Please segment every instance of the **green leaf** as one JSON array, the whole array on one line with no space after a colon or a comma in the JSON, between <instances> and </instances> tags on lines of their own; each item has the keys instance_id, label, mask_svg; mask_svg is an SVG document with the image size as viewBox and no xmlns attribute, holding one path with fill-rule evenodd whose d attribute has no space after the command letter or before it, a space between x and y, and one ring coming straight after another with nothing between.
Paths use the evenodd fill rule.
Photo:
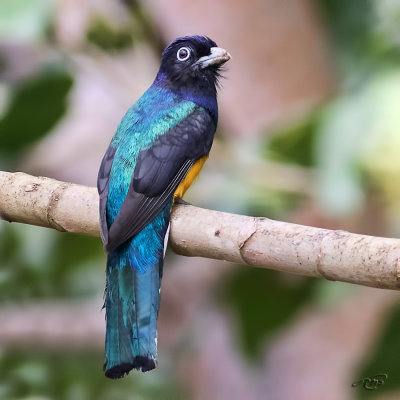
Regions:
<instances>
[{"instance_id":1,"label":"green leaf","mask_svg":"<svg viewBox=\"0 0 400 400\"><path fill-rule=\"evenodd\" d=\"M16 301L49 298L53 297L62 298L74 296L79 297L86 297L103 292L105 275L104 274L106 258L103 253L101 241L97 238L81 235L65 234L48 229L20 224L10 224L0 221L0 258L1 262L0 271L0 301Z\"/></svg>"},{"instance_id":2,"label":"green leaf","mask_svg":"<svg viewBox=\"0 0 400 400\"><path fill-rule=\"evenodd\" d=\"M316 112L311 115L295 123L289 125L273 134L268 141L264 153L264 157L273 160L285 163L300 165L306 167L310 167L314 165L313 148L315 138L319 124L319 113Z\"/></svg>"},{"instance_id":3,"label":"green leaf","mask_svg":"<svg viewBox=\"0 0 400 400\"><path fill-rule=\"evenodd\" d=\"M399 338L400 326L400 305L397 305L388 317L381 334L374 347L369 350L367 355L368 359L361 367L354 377L354 382L367 377L372 377L378 374L386 373L388 377L384 384L379 386L376 390L366 390L361 386L355 388L359 399L367 399L381 395L387 392L400 390L400 364L399 360L400 350L400 342Z\"/></svg>"},{"instance_id":4,"label":"green leaf","mask_svg":"<svg viewBox=\"0 0 400 400\"><path fill-rule=\"evenodd\" d=\"M129 30L125 29L118 29L113 27L109 24L105 20L100 18L95 18L91 23L89 29L87 33L87 37L88 41L94 44L98 47L105 50L121 50L126 48L132 46L133 42L132 34Z\"/></svg>"},{"instance_id":5,"label":"green leaf","mask_svg":"<svg viewBox=\"0 0 400 400\"><path fill-rule=\"evenodd\" d=\"M345 0L318 0L327 26L330 30L333 41L337 44L341 51L345 51L349 53L353 53L354 58L367 50L370 31L371 26L373 22L374 14L372 2L363 0L355 0L351 1Z\"/></svg>"},{"instance_id":6,"label":"green leaf","mask_svg":"<svg viewBox=\"0 0 400 400\"><path fill-rule=\"evenodd\" d=\"M340 97L327 108L321 118L321 125L315 143L316 164L318 168L317 183L317 199L320 207L327 216L340 217L352 214L363 204L364 198L360 169L358 164L360 149L365 138L365 133L371 123L371 108L368 100L362 94L358 93Z\"/></svg>"},{"instance_id":7,"label":"green leaf","mask_svg":"<svg viewBox=\"0 0 400 400\"><path fill-rule=\"evenodd\" d=\"M104 358L102 351L89 350L85 349L49 351L43 348L36 350L26 348L22 351L9 351L1 354L0 361L0 397L3 393L5 398L9 400L35 398L39 399L82 400L112 400L139 399L144 400L169 398L178 400L183 398L176 383L171 380L171 375L165 376L160 368L147 375L131 373L128 377L118 380L112 380L105 378L102 369Z\"/></svg>"},{"instance_id":8,"label":"green leaf","mask_svg":"<svg viewBox=\"0 0 400 400\"><path fill-rule=\"evenodd\" d=\"M282 328L311 297L316 280L311 278L306 278L269 270L243 267L236 270L228 276L222 294L222 300L233 312L236 318L239 341L244 352L250 360L255 360L262 355L266 341Z\"/></svg>"},{"instance_id":9,"label":"green leaf","mask_svg":"<svg viewBox=\"0 0 400 400\"><path fill-rule=\"evenodd\" d=\"M52 129L65 112L67 107L66 101L68 93L72 86L73 81L70 75L64 71L57 71L44 71L38 75L30 79L19 84L15 89L8 107L0 122L0 149L8 154L17 152L36 141Z\"/></svg>"},{"instance_id":10,"label":"green leaf","mask_svg":"<svg viewBox=\"0 0 400 400\"><path fill-rule=\"evenodd\" d=\"M4 40L32 42L38 41L44 37L48 25L52 3L48 0L0 0L0 36L4 42Z\"/></svg>"}]
</instances>

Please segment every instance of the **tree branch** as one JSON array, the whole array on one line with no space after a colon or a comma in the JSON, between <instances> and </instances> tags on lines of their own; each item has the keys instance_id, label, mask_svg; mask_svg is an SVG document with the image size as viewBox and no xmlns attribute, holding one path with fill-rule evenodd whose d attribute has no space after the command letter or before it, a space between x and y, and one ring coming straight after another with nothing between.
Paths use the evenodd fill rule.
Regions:
<instances>
[{"instance_id":1,"label":"tree branch","mask_svg":"<svg viewBox=\"0 0 400 400\"><path fill-rule=\"evenodd\" d=\"M173 211L171 224L170 245L175 252L182 255L206 257L273 269L309 276L354 283L373 287L395 289L400 288L400 239L375 237L298 225L276 221L265 218L257 218L220 212L198 208L193 206L177 205ZM13 222L18 222L42 226L70 232L99 236L98 205L97 189L41 177L35 177L22 173L14 173L0 172L0 218Z\"/></svg>"}]
</instances>

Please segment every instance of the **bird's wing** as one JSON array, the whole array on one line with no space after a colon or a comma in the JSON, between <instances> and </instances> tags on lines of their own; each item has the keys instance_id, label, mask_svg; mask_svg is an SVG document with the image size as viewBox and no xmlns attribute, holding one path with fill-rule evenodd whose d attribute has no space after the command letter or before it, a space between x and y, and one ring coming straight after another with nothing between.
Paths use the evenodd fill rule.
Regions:
<instances>
[{"instance_id":1,"label":"bird's wing","mask_svg":"<svg viewBox=\"0 0 400 400\"><path fill-rule=\"evenodd\" d=\"M97 190L98 188L100 207L99 205L100 213L100 229L101 237L104 243L108 243L108 231L106 213L106 208L107 200L109 189L109 184L110 174L116 149L116 148L110 145L107 150L104 156L99 170L97 184Z\"/></svg>"},{"instance_id":2,"label":"bird's wing","mask_svg":"<svg viewBox=\"0 0 400 400\"><path fill-rule=\"evenodd\" d=\"M111 251L138 233L155 218L158 213L171 202L173 194L192 166L201 158L207 155L210 151L216 126L209 113L200 107L196 107L186 118L158 138L150 148L139 152L137 160L128 192L118 214L108 230L106 245L107 251Z\"/></svg>"}]
</instances>

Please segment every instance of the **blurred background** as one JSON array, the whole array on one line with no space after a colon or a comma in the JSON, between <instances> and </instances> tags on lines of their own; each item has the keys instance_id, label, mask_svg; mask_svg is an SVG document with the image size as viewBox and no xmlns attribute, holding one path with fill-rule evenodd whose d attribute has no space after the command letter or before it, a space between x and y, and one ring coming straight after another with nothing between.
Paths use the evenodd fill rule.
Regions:
<instances>
[{"instance_id":1,"label":"blurred background","mask_svg":"<svg viewBox=\"0 0 400 400\"><path fill-rule=\"evenodd\" d=\"M220 123L209 161L185 200L202 207L372 235L400 237L400 0L230 0L189 2L181 0L0 0L0 170L25 172L95 186L100 161L122 115L154 80L163 47L179 35L207 34L234 57L226 67L219 98ZM210 260L167 255L159 320L159 368L149 374L133 373L119 381L106 380L102 372L105 323L102 309L106 259L99 239L56 232L52 230L0 221L0 399L112 399L190 399L341 400L364 399L388 400L400 398L400 295L394 292L308 278ZM381 373L389 375L385 383L373 391L351 383Z\"/></svg>"}]
</instances>

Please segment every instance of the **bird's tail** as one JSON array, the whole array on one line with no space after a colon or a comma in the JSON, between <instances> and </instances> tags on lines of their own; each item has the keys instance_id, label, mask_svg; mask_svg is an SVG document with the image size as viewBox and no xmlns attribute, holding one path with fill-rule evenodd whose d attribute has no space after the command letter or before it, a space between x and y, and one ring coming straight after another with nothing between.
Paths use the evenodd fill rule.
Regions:
<instances>
[{"instance_id":1,"label":"bird's tail","mask_svg":"<svg viewBox=\"0 0 400 400\"><path fill-rule=\"evenodd\" d=\"M105 301L106 315L106 340L105 344L106 354L104 368L106 376L110 378L121 378L133 368L146 372L155 368L157 359L157 318L160 301L160 289L163 265L163 253L158 258L158 262L149 265L143 270L132 264L132 260L120 254L118 249L108 255L107 264L107 277Z\"/></svg>"}]
</instances>

